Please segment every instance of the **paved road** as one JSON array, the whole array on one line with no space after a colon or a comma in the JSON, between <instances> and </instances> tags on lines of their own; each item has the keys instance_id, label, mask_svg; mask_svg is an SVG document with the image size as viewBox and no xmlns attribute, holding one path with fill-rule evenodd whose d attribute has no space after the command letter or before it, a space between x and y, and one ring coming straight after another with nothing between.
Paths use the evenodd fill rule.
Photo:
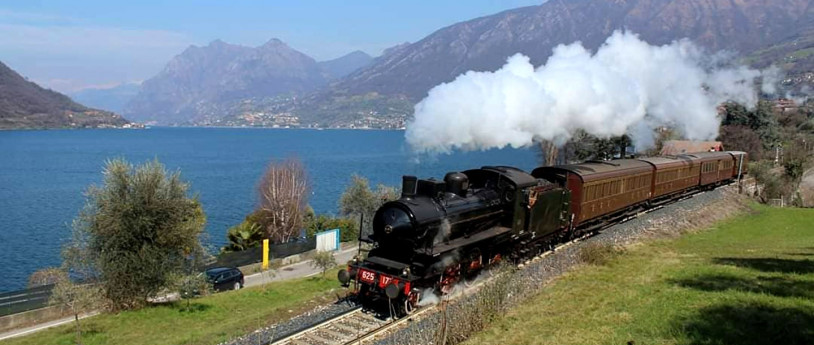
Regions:
<instances>
[{"instance_id":1,"label":"paved road","mask_svg":"<svg viewBox=\"0 0 814 345\"><path fill-rule=\"evenodd\" d=\"M244 279L245 287L260 285L273 281L279 281L302 277L309 277L321 273L320 270L311 266L312 259L297 263L277 269L275 277L269 278L268 274L259 273L247 276ZM336 262L341 265L352 259L352 257L356 254L358 247L353 247L335 253Z\"/></svg>"},{"instance_id":2,"label":"paved road","mask_svg":"<svg viewBox=\"0 0 814 345\"><path fill-rule=\"evenodd\" d=\"M311 266L312 259L279 268L273 278L265 274L259 273L247 276L244 279L245 287L258 286L273 281L280 281L303 277L307 277L322 273L320 270ZM29 334L45 329L73 322L73 316L65 318L51 321L37 325L10 331L4 333L0 333L0 341L6 339ZM352 247L335 253L336 262L341 265L350 260L357 253L357 247ZM92 314L81 316L83 318L96 314Z\"/></svg>"}]
</instances>

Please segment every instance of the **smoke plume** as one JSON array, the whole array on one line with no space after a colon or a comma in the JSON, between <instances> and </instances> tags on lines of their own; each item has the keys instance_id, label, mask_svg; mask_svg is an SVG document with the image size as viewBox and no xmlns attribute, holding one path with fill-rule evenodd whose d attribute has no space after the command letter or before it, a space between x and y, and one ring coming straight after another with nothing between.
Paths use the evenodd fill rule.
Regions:
<instances>
[{"instance_id":1,"label":"smoke plume","mask_svg":"<svg viewBox=\"0 0 814 345\"><path fill-rule=\"evenodd\" d=\"M680 40L664 46L653 46L641 40L636 34L617 31L593 54L579 43L558 46L545 64L535 69L528 57L519 54L512 56L502 68L494 72L468 72L459 76L452 82L439 85L430 90L428 96L416 105L414 117L407 125L406 140L413 150L420 153L447 153L454 149L468 150L527 146L540 139L563 143L579 128L600 137L628 134L639 148L653 145L654 128L669 125L691 140L707 140L717 136L720 119L717 115L717 106L725 101L733 101L752 107L757 101L757 87L761 86L764 91L773 91L776 70L772 70L771 78L763 78L764 85L759 85L760 71L741 66L728 66L725 54L709 55L688 40Z\"/></svg>"}]
</instances>

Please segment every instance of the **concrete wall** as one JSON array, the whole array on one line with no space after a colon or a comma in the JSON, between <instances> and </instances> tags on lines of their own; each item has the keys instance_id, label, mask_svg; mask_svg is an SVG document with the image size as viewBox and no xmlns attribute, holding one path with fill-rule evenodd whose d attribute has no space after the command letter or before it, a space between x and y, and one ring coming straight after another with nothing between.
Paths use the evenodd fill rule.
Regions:
<instances>
[{"instance_id":1,"label":"concrete wall","mask_svg":"<svg viewBox=\"0 0 814 345\"><path fill-rule=\"evenodd\" d=\"M62 318L70 314L69 312L60 307L47 307L0 317L0 332L4 332L10 330L29 326L55 320Z\"/></svg>"}]
</instances>

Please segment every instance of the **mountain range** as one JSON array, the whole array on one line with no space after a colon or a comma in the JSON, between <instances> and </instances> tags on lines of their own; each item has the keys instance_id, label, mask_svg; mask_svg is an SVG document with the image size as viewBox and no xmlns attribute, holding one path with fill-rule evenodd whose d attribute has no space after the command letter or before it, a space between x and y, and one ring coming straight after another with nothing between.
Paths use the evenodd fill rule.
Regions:
<instances>
[{"instance_id":1,"label":"mountain range","mask_svg":"<svg viewBox=\"0 0 814 345\"><path fill-rule=\"evenodd\" d=\"M125 114L139 121L156 121L163 124L176 124L195 123L219 118L234 113L233 109L242 108L243 104L280 97L284 100L299 94L304 94L327 86L330 80L340 77L370 62L371 57L361 52L355 52L334 60L319 63L312 58L290 47L278 39L271 39L267 43L255 48L226 43L218 39L203 47L192 46L171 60L159 74L143 83L139 92L125 108Z\"/></svg>"},{"instance_id":2,"label":"mountain range","mask_svg":"<svg viewBox=\"0 0 814 345\"><path fill-rule=\"evenodd\" d=\"M89 108L73 101L66 95L47 89L27 80L2 62L0 62L0 129L68 128L84 128L117 127L130 123L119 115L106 111Z\"/></svg>"},{"instance_id":3,"label":"mountain range","mask_svg":"<svg viewBox=\"0 0 814 345\"><path fill-rule=\"evenodd\" d=\"M556 45L580 41L589 49L596 50L614 30L630 30L651 44L666 44L678 39L688 38L712 52L727 50L740 55L745 62L760 69L776 63L789 73L787 82L811 85L814 61L814 10L808 0L573 0L569 1L549 1L541 5L515 9L445 27L412 44L408 45L335 83L329 88L311 96L300 105L305 116L316 112L320 117L312 120L328 122L348 116L340 112L332 118L323 118L329 114L318 109L344 109L348 98L374 94L379 99L406 99L408 104L414 104L425 96L433 86L450 81L468 70L491 71L500 68L508 56L518 53L526 54L534 65L543 65ZM361 106L353 110L359 114L378 110ZM410 112L410 108L398 110Z\"/></svg>"},{"instance_id":4,"label":"mountain range","mask_svg":"<svg viewBox=\"0 0 814 345\"><path fill-rule=\"evenodd\" d=\"M534 65L544 64L556 45L581 41L588 49L597 49L614 30L630 30L651 44L664 44L687 37L712 52L727 50L736 54L746 63L761 69L775 63L788 73L785 83L790 87L810 86L814 77L814 10L808 0L551 0L537 6L519 8L451 25L441 29L414 43L406 43L391 48L375 59L358 52L333 61L320 63L275 39L257 48L238 46L216 41L204 47L191 47L176 57L155 77L143 83L141 90L126 109L125 114L139 120L153 120L163 124L208 123L249 113L294 115L299 123L323 126L343 126L353 123L391 117L402 118L409 116L415 103L424 97L432 86L449 81L469 70L486 71L495 70L504 64L507 57L519 52L528 55Z\"/></svg>"}]
</instances>

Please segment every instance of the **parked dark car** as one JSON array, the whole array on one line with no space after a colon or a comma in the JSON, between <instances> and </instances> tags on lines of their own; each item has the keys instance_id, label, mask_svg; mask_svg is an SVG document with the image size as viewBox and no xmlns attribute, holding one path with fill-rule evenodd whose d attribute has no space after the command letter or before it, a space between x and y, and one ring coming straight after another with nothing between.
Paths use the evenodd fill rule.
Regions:
<instances>
[{"instance_id":1,"label":"parked dark car","mask_svg":"<svg viewBox=\"0 0 814 345\"><path fill-rule=\"evenodd\" d=\"M241 271L236 268L222 267L209 268L205 271L208 281L213 284L213 289L216 291L237 290L243 287L244 283L244 276Z\"/></svg>"}]
</instances>

